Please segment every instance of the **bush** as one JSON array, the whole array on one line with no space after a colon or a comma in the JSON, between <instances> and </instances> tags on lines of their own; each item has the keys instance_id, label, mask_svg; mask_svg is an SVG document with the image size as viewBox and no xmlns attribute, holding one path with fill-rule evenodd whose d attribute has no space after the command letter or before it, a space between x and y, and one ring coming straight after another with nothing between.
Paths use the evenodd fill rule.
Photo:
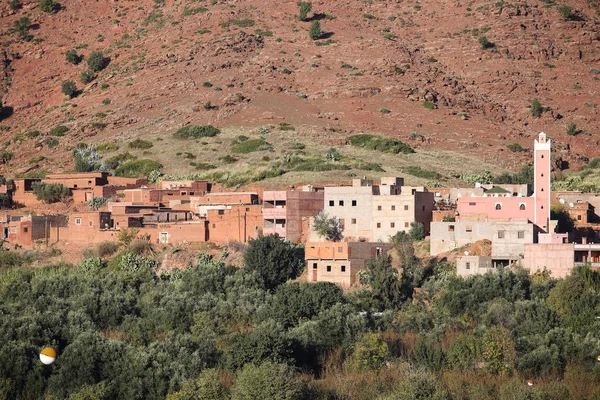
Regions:
<instances>
[{"instance_id":1,"label":"bush","mask_svg":"<svg viewBox=\"0 0 600 400\"><path fill-rule=\"evenodd\" d=\"M478 40L481 48L482 49L484 50L490 48L495 47L495 45L487 39L488 38L484 36L480 36Z\"/></svg>"},{"instance_id":2,"label":"bush","mask_svg":"<svg viewBox=\"0 0 600 400\"><path fill-rule=\"evenodd\" d=\"M48 146L48 148L55 148L57 145L58 147L59 142L57 139L51 138L45 141L46 146Z\"/></svg>"},{"instance_id":3,"label":"bush","mask_svg":"<svg viewBox=\"0 0 600 400\"><path fill-rule=\"evenodd\" d=\"M262 280L266 289L271 290L290 279L294 279L300 275L304 268L304 248L293 244L283 239L276 234L275 235L261 236L255 239L250 239L246 250L244 254L244 268L249 271L255 271Z\"/></svg>"},{"instance_id":4,"label":"bush","mask_svg":"<svg viewBox=\"0 0 600 400\"><path fill-rule=\"evenodd\" d=\"M77 94L78 90L76 86L75 82L71 81L72 80L68 80L63 82L62 87L62 91L63 93L71 98L75 97Z\"/></svg>"},{"instance_id":5,"label":"bush","mask_svg":"<svg viewBox=\"0 0 600 400\"><path fill-rule=\"evenodd\" d=\"M31 22L30 18L26 17L21 17L21 18L15 21L14 21L13 25L15 29L19 34L19 37L24 40L29 41L33 38L32 37L29 33Z\"/></svg>"},{"instance_id":6,"label":"bush","mask_svg":"<svg viewBox=\"0 0 600 400\"><path fill-rule=\"evenodd\" d=\"M316 20L314 22L313 20L309 29L309 37L313 40L318 40L321 36L322 33L321 30L320 22Z\"/></svg>"},{"instance_id":7,"label":"bush","mask_svg":"<svg viewBox=\"0 0 600 400\"><path fill-rule=\"evenodd\" d=\"M58 2L54 2L53 0L40 0L39 4L42 11L49 13L54 13L60 10L61 6Z\"/></svg>"},{"instance_id":8,"label":"bush","mask_svg":"<svg viewBox=\"0 0 600 400\"><path fill-rule=\"evenodd\" d=\"M64 136L65 133L69 131L69 128L63 125L56 125L49 133L49 135L52 136L60 137Z\"/></svg>"},{"instance_id":9,"label":"bush","mask_svg":"<svg viewBox=\"0 0 600 400\"><path fill-rule=\"evenodd\" d=\"M117 151L119 147L115 143L111 142L102 142L96 146L96 150L103 153L108 152L112 152Z\"/></svg>"},{"instance_id":10,"label":"bush","mask_svg":"<svg viewBox=\"0 0 600 400\"><path fill-rule=\"evenodd\" d=\"M421 222L414 221L410 223L410 227L409 234L412 240L415 241L420 241L424 239L425 237L425 231L424 226Z\"/></svg>"},{"instance_id":11,"label":"bush","mask_svg":"<svg viewBox=\"0 0 600 400\"><path fill-rule=\"evenodd\" d=\"M115 175L118 176L133 178L147 177L149 173L155 170L159 170L163 167L161 164L153 160L147 159L142 159L138 160L137 159L133 160L129 160L122 163L117 167L115 171Z\"/></svg>"},{"instance_id":12,"label":"bush","mask_svg":"<svg viewBox=\"0 0 600 400\"><path fill-rule=\"evenodd\" d=\"M312 3L310 2L304 2L304 1L299 3L299 17L300 21L306 21L308 16L308 14L312 9Z\"/></svg>"},{"instance_id":13,"label":"bush","mask_svg":"<svg viewBox=\"0 0 600 400\"><path fill-rule=\"evenodd\" d=\"M435 103L430 101L424 101L423 104L424 107L428 109L432 110L436 108Z\"/></svg>"},{"instance_id":14,"label":"bush","mask_svg":"<svg viewBox=\"0 0 600 400\"><path fill-rule=\"evenodd\" d=\"M437 180L443 177L442 176L442 175L434 171L430 170L425 170L420 167L416 166L411 166L407 167L401 168L402 171L411 175L417 177L433 180Z\"/></svg>"},{"instance_id":15,"label":"bush","mask_svg":"<svg viewBox=\"0 0 600 400\"><path fill-rule=\"evenodd\" d=\"M99 257L104 257L109 256L117 252L119 248L119 247L118 243L111 241L105 241L98 243L96 246L96 251Z\"/></svg>"},{"instance_id":16,"label":"bush","mask_svg":"<svg viewBox=\"0 0 600 400\"><path fill-rule=\"evenodd\" d=\"M507 148L513 152L524 152L527 150L523 148L522 147L519 143L512 143L507 145Z\"/></svg>"},{"instance_id":17,"label":"bush","mask_svg":"<svg viewBox=\"0 0 600 400\"><path fill-rule=\"evenodd\" d=\"M32 191L36 196L37 200L42 201L46 203L53 203L58 202L62 200L66 197L70 196L70 189L62 184L55 183L47 184L39 182L34 182L32 185Z\"/></svg>"},{"instance_id":18,"label":"bush","mask_svg":"<svg viewBox=\"0 0 600 400\"><path fill-rule=\"evenodd\" d=\"M269 362L266 362L258 366L251 364L246 365L238 375L236 382L232 389L231 400L270 399L287 400L301 400L310 398L305 382L288 365Z\"/></svg>"},{"instance_id":19,"label":"bush","mask_svg":"<svg viewBox=\"0 0 600 400\"><path fill-rule=\"evenodd\" d=\"M136 238L131 241L128 248L128 249L132 254L141 255L153 254L153 249L151 244L148 240L138 239Z\"/></svg>"},{"instance_id":20,"label":"bush","mask_svg":"<svg viewBox=\"0 0 600 400\"><path fill-rule=\"evenodd\" d=\"M82 57L78 54L76 50L73 49L66 51L65 56L67 61L75 65L79 64L82 60Z\"/></svg>"},{"instance_id":21,"label":"bush","mask_svg":"<svg viewBox=\"0 0 600 400\"><path fill-rule=\"evenodd\" d=\"M199 126L190 125L182 128L173 134L173 137L177 139L187 139L191 138L196 139L204 137L213 137L219 134L220 130L211 125Z\"/></svg>"},{"instance_id":22,"label":"bush","mask_svg":"<svg viewBox=\"0 0 600 400\"><path fill-rule=\"evenodd\" d=\"M381 336L381 334L375 333L367 333L361 340L356 343L351 360L355 367L360 370L376 370L380 369L384 366L390 355L388 346Z\"/></svg>"},{"instance_id":23,"label":"bush","mask_svg":"<svg viewBox=\"0 0 600 400\"><path fill-rule=\"evenodd\" d=\"M572 122L568 124L567 131L567 135L571 136L575 136L578 132L577 127L575 123Z\"/></svg>"},{"instance_id":24,"label":"bush","mask_svg":"<svg viewBox=\"0 0 600 400\"><path fill-rule=\"evenodd\" d=\"M152 142L137 138L128 144L129 149L149 149L153 147L153 143Z\"/></svg>"},{"instance_id":25,"label":"bush","mask_svg":"<svg viewBox=\"0 0 600 400\"><path fill-rule=\"evenodd\" d=\"M531 113L533 117L537 118L541 117L541 115L544 110L541 104L536 97L531 102Z\"/></svg>"},{"instance_id":26,"label":"bush","mask_svg":"<svg viewBox=\"0 0 600 400\"><path fill-rule=\"evenodd\" d=\"M93 81L95 77L95 75L93 71L89 70L85 71L82 71L80 77L80 79L83 84L87 84Z\"/></svg>"},{"instance_id":27,"label":"bush","mask_svg":"<svg viewBox=\"0 0 600 400\"><path fill-rule=\"evenodd\" d=\"M269 143L262 139L250 139L236 144L231 147L231 151L234 153L243 154L252 152L257 151L271 150L272 146Z\"/></svg>"},{"instance_id":28,"label":"bush","mask_svg":"<svg viewBox=\"0 0 600 400\"><path fill-rule=\"evenodd\" d=\"M93 51L90 55L87 60L87 64L90 70L94 72L99 72L106 68L109 63L109 59L104 57L102 51Z\"/></svg>"},{"instance_id":29,"label":"bush","mask_svg":"<svg viewBox=\"0 0 600 400\"><path fill-rule=\"evenodd\" d=\"M572 9L571 7L564 4L563 4L558 7L558 10L561 15L565 21L571 19L572 17Z\"/></svg>"},{"instance_id":30,"label":"bush","mask_svg":"<svg viewBox=\"0 0 600 400\"><path fill-rule=\"evenodd\" d=\"M363 147L372 150L376 150L396 154L400 153L407 154L416 152L408 145L396 139L384 138L379 136L366 134L359 134L348 137L348 139L352 146Z\"/></svg>"}]
</instances>

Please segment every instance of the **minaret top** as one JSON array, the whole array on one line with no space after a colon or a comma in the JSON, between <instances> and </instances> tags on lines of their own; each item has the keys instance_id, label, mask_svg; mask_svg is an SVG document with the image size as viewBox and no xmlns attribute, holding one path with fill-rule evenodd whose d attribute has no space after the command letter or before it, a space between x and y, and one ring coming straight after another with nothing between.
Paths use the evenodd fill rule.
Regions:
<instances>
[{"instance_id":1,"label":"minaret top","mask_svg":"<svg viewBox=\"0 0 600 400\"><path fill-rule=\"evenodd\" d=\"M546 134L544 132L540 132L538 138L538 143L546 143Z\"/></svg>"},{"instance_id":2,"label":"minaret top","mask_svg":"<svg viewBox=\"0 0 600 400\"><path fill-rule=\"evenodd\" d=\"M538 150L550 150L551 142L551 140L547 138L546 134L544 132L540 132L537 139L535 141L535 149Z\"/></svg>"}]
</instances>

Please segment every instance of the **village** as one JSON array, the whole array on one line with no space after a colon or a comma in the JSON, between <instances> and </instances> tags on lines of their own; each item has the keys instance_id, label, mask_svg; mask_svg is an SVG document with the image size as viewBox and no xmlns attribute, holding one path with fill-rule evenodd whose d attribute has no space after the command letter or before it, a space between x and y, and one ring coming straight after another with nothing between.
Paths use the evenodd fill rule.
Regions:
<instances>
[{"instance_id":1,"label":"village","mask_svg":"<svg viewBox=\"0 0 600 400\"><path fill-rule=\"evenodd\" d=\"M408 231L415 222L421 224L428 236L431 257L465 248L456 258L457 275L466 276L493 271L500 266L518 265L533 273L546 269L554 278L566 277L575 265L600 266L600 217L595 212L600 206L600 195L591 193L551 191L551 141L541 132L534 144L534 189L529 185L477 185L471 188L435 188L405 186L402 177L386 177L377 182L364 178L325 186L307 185L272 191L257 187L252 191L228 191L207 181L164 181L150 185L146 179L114 177L105 172L50 174L43 179L22 178L0 188L10 204L19 208L19 214L8 211L1 217L2 237L8 248L29 248L38 246L65 245L84 247L106 241L117 241L119 231L130 229L151 243L176 246L185 243L208 242L221 245L237 242L245 243L261 235L277 234L290 242L305 244L306 278L310 282L327 281L347 287L357 282L357 272L365 267L367 261L392 249L391 239L398 231ZM68 214L22 213L41 204L31 188L38 182L45 184L61 184L69 189L76 209ZM319 213L336 218L343 235L340 241L331 241L315 232L312 224ZM550 216L552 204L558 204L567 211L575 226L564 232ZM481 242L489 246L471 246Z\"/></svg>"}]
</instances>

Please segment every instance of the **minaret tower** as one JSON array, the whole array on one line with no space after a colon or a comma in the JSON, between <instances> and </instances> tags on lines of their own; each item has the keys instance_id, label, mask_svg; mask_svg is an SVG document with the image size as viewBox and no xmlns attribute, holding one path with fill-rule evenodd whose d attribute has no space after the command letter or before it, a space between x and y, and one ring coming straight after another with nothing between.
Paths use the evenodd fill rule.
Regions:
<instances>
[{"instance_id":1,"label":"minaret tower","mask_svg":"<svg viewBox=\"0 0 600 400\"><path fill-rule=\"evenodd\" d=\"M542 231L547 233L549 229L550 217L550 199L551 151L551 140L548 140L545 133L541 131L534 145L534 189L535 205L534 222Z\"/></svg>"}]
</instances>

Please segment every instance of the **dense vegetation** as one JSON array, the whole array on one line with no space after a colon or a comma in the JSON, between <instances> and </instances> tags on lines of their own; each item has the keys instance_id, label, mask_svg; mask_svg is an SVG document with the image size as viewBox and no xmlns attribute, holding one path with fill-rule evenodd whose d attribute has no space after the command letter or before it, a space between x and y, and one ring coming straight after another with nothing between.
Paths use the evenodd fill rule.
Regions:
<instances>
[{"instance_id":1,"label":"dense vegetation","mask_svg":"<svg viewBox=\"0 0 600 400\"><path fill-rule=\"evenodd\" d=\"M348 139L353 146L362 147L373 150L377 150L383 152L387 152L395 154L402 153L407 154L415 152L410 146L396 139L386 138L375 135L363 134L359 134L348 137Z\"/></svg>"},{"instance_id":2,"label":"dense vegetation","mask_svg":"<svg viewBox=\"0 0 600 400\"><path fill-rule=\"evenodd\" d=\"M191 125L182 128L177 131L173 134L173 137L179 139L187 139L191 138L196 139L203 137L213 137L220 133L220 130L211 125L201 126L197 126Z\"/></svg>"},{"instance_id":3,"label":"dense vegetation","mask_svg":"<svg viewBox=\"0 0 600 400\"><path fill-rule=\"evenodd\" d=\"M141 399L370 399L545 399L594 398L600 394L600 366L595 358L600 352L600 323L595 319L600 301L600 274L585 267L576 268L570 277L558 281L541 272L529 277L524 270L501 270L497 273L463 279L455 276L451 263L425 266L415 257L410 234L394 237L396 251L405 268L399 274L388 255L370 262L360 278L368 288L344 292L334 284L287 282L302 272L303 250L272 235L251 241L246 249L243 269L224 264L223 259L200 253L195 263L182 270L157 274L158 261L123 251L108 261L88 257L77 266L57 265L36 269L16 268L19 258L1 264L0 279L0 398ZM58 362L44 367L36 357L41 348L51 345L59 351ZM2 251L0 260L14 252ZM534 386L528 387L525 380L534 379Z\"/></svg>"}]
</instances>

